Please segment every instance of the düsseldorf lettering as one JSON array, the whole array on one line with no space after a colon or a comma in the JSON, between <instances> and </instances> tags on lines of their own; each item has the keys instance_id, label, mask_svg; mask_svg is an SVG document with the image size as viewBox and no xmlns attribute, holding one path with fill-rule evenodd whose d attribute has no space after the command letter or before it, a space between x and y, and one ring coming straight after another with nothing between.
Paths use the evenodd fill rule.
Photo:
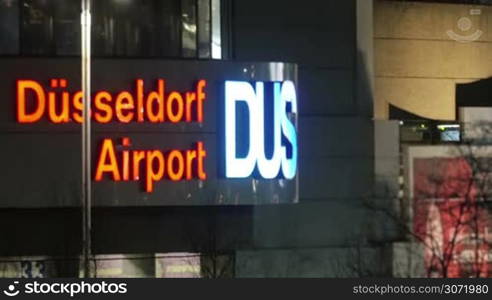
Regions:
<instances>
[{"instance_id":1,"label":"d\u00fcsseldorf lettering","mask_svg":"<svg viewBox=\"0 0 492 300\"><path fill-rule=\"evenodd\" d=\"M156 82L155 89L147 93L144 92L144 82L141 78L135 81L135 94L125 90L112 94L106 91L97 91L93 97L91 112L91 118L99 123L108 123L114 121L122 123L142 122L158 123L169 122L173 123L186 122L203 122L203 104L206 97L204 90L207 84L205 80L199 80L195 90L181 93L176 91L167 92L165 80L159 78ZM50 79L50 90L45 90L42 84L33 80L17 80L17 122L22 123L34 123L39 121L44 117L56 124L73 122L82 123L82 91L71 93L67 91L69 82L65 79Z\"/></svg>"}]
</instances>

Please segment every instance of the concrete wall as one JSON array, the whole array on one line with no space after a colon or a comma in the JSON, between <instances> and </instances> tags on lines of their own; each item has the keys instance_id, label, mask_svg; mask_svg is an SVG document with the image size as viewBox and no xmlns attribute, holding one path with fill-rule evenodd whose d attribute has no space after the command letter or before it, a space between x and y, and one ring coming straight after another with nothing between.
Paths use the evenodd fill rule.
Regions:
<instances>
[{"instance_id":1,"label":"concrete wall","mask_svg":"<svg viewBox=\"0 0 492 300\"><path fill-rule=\"evenodd\" d=\"M262 277L305 278L334 277L374 277L387 274L389 265L382 263L385 259L386 252L374 247L368 248L339 248L279 250L241 251L236 254L236 270L240 272L241 277L254 278Z\"/></svg>"},{"instance_id":2,"label":"concrete wall","mask_svg":"<svg viewBox=\"0 0 492 300\"><path fill-rule=\"evenodd\" d=\"M383 1L376 0L374 9L375 65L376 82L374 114L377 119L387 119L389 103L426 118L448 120L455 120L455 84L474 81L492 76L492 14L492 7L488 6Z\"/></svg>"},{"instance_id":3,"label":"concrete wall","mask_svg":"<svg viewBox=\"0 0 492 300\"><path fill-rule=\"evenodd\" d=\"M393 219L387 217L388 211L394 215L398 215L400 208L400 155L400 138L399 134L400 126L398 121L387 121L377 120L374 122L375 130L375 150L374 163L375 167L374 188L373 198L371 203L372 207L371 211L372 215L370 224L370 239L376 241L383 241L389 238L400 238L400 233Z\"/></svg>"},{"instance_id":4,"label":"concrete wall","mask_svg":"<svg viewBox=\"0 0 492 300\"><path fill-rule=\"evenodd\" d=\"M262 250L238 253L238 260L246 258L250 265L245 267L238 263L236 276L329 276L344 276L329 270L325 258L345 257L349 248L368 239L367 225L368 219L361 201L372 194L374 174L374 128L372 120L373 103L372 58L373 54L372 23L372 1L313 1L303 6L296 0L280 1L234 1L233 22L233 58L239 60L277 60L297 63L299 67L299 107L300 111L299 130L300 156L299 161L300 203L295 205L254 207L254 247ZM285 261L289 261L289 271L285 269ZM307 265L317 265L315 272ZM278 256L276 260L270 261L269 257ZM308 258L300 259L298 253ZM264 265L263 260L270 262Z\"/></svg>"}]
</instances>

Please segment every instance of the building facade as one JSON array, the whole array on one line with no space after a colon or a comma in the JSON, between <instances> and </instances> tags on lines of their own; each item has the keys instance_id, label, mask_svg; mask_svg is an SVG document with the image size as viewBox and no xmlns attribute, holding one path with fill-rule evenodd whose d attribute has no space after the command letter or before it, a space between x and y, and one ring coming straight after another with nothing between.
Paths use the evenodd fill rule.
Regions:
<instances>
[{"instance_id":1,"label":"building facade","mask_svg":"<svg viewBox=\"0 0 492 300\"><path fill-rule=\"evenodd\" d=\"M444 216L441 194L433 204L413 205L415 184L410 184L410 165L417 165L421 173L429 172L428 159L439 156L443 165L452 157L441 150L460 148L474 132L466 130L466 124L487 121L490 91L490 7L484 0L466 4L461 1L313 1L303 6L297 1L168 0L110 0L94 1L92 21L94 141L93 273L99 277L334 277L357 276L439 276L439 269L426 251L399 229L398 221L387 216L386 212L396 213L417 232L437 224L438 216ZM2 179L0 209L0 269L2 276L26 277L79 276L81 243L80 174L80 139L77 95L80 88L80 1L32 0L0 0L0 89L2 94L0 128ZM452 265L450 277L490 274L472 264ZM125 164L125 152L133 159L141 152L161 149L161 154L152 151L150 163L136 170L135 164ZM264 99L263 113L253 115L255 99ZM281 127L256 126L252 119L262 123L286 121ZM472 240L467 233L468 245L462 247L463 257L469 258ZM68 93L69 122L63 112L64 92ZM37 121L36 114L44 94L46 108ZM235 139L233 156L228 156L227 138ZM268 111L276 115L275 105L282 105L281 115L268 120ZM420 161L407 158L420 151L427 153ZM483 225L478 236L488 236L488 226ZM423 253L419 261L407 251ZM110 149L117 153L113 164ZM158 104L170 103L161 111ZM235 104L226 108L227 99ZM141 111L137 99L144 101ZM416 219L410 212L420 211Z\"/></svg>"},{"instance_id":2,"label":"building facade","mask_svg":"<svg viewBox=\"0 0 492 300\"><path fill-rule=\"evenodd\" d=\"M228 180L219 180L204 193L200 181L156 184L152 195L138 189L139 184L117 183L114 172L103 173L102 182L94 181L93 235L94 275L101 277L135 276L140 277L224 277L331 277L386 274L385 258L387 247L373 246L386 237L364 208L363 202L372 194L374 175L373 76L372 1L317 2L301 6L295 1L224 1L213 0L127 1L94 1L92 19L93 93L105 91L117 98L117 93L138 89L138 78L143 78L146 92L158 91L157 77L166 79L166 88L199 93L193 82L203 76L209 85L226 80L271 81L292 80L296 85L298 97L298 168L294 185L253 179L236 186ZM19 123L19 99L34 100L19 96L19 79L37 83L45 90L48 108L50 89L66 86L70 97L77 95L80 79L79 59L80 51L79 1L0 0L0 60L3 80L2 151L3 179L1 249L3 276L24 277L78 276L80 271L81 229L78 125L43 121L52 119L47 109L40 122ZM118 152L130 141L137 147L177 147L184 150L193 141L203 138L206 144L213 138L216 123L207 123L201 128L185 125L152 129L122 124L106 127L95 121L94 145L101 147L103 138L113 139ZM214 176L215 160L220 158L220 150L212 146L206 150L212 162L206 171ZM39 109L27 105L23 110L27 117ZM210 105L205 108L205 117L218 114ZM371 259L354 261L354 257L361 254ZM208 89L210 99L221 97ZM125 137L130 138L117 145L116 141ZM113 119L120 117L115 106ZM96 155L93 168L98 168ZM63 90L58 95L63 102Z\"/></svg>"},{"instance_id":3,"label":"building facade","mask_svg":"<svg viewBox=\"0 0 492 300\"><path fill-rule=\"evenodd\" d=\"M397 210L391 217L400 228L400 237L393 245L393 272L394 276L445 277L490 277L490 207L488 178L490 173L490 81L491 71L487 62L491 61L490 52L490 2L483 1L375 1L374 27L375 55L375 116L386 129L384 140L400 140L393 148L386 147L385 158L380 160L378 178L394 197ZM394 166L400 165L399 177Z\"/></svg>"}]
</instances>

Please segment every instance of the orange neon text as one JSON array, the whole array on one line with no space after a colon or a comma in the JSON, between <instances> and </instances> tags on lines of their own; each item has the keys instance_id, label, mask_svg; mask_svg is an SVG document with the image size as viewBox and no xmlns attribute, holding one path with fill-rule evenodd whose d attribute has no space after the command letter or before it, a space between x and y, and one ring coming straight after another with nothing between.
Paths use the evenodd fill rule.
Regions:
<instances>
[{"instance_id":1,"label":"orange neon text","mask_svg":"<svg viewBox=\"0 0 492 300\"><path fill-rule=\"evenodd\" d=\"M179 92L167 89L165 80L159 78L151 89L146 88L143 79L137 79L133 91L121 91L114 93L106 91L100 91L93 94L91 104L91 118L99 123L107 123L114 122L127 123L136 122L141 123L145 122L158 123L169 122L173 123L184 122L203 122L204 115L203 110L206 97L205 89L207 85L206 80L199 80L192 91ZM17 122L22 123L35 123L45 118L56 124L75 122L82 123L83 96L80 91L71 92L68 88L68 79L50 79L50 89L45 89L40 82L33 80L18 80L16 86Z\"/></svg>"},{"instance_id":2,"label":"orange neon text","mask_svg":"<svg viewBox=\"0 0 492 300\"><path fill-rule=\"evenodd\" d=\"M95 181L102 181L105 177L115 181L140 181L143 185L146 192L150 193L154 191L154 186L156 182L166 179L173 181L190 180L196 179L203 180L207 180L207 175L205 171L204 161L207 154L204 148L204 142L196 142L195 149L185 150L173 150L165 152L161 150L142 150L130 149L132 145L130 139L126 137L122 139L121 145L115 145L114 141L110 139L105 139L102 141L101 148L97 162L95 177Z\"/></svg>"}]
</instances>

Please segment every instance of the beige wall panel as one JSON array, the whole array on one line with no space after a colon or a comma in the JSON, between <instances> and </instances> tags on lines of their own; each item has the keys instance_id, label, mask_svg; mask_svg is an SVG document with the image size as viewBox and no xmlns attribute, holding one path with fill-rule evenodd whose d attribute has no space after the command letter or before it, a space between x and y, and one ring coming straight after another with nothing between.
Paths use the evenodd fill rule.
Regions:
<instances>
[{"instance_id":1,"label":"beige wall panel","mask_svg":"<svg viewBox=\"0 0 492 300\"><path fill-rule=\"evenodd\" d=\"M492 75L492 43L460 43L453 41L400 40L392 40L376 39L375 44L375 54L376 76L405 77L434 78L454 78L458 79L467 78L486 78Z\"/></svg>"},{"instance_id":2,"label":"beige wall panel","mask_svg":"<svg viewBox=\"0 0 492 300\"><path fill-rule=\"evenodd\" d=\"M427 39L450 40L451 38L447 32L451 30L463 36L470 36L480 30L482 33L477 40L480 41L492 41L492 7L486 6L478 6L432 3L399 2L383 1L376 1L375 6L375 37L406 39ZM463 27L466 23L461 23L461 28L458 22L462 18L467 18L470 20L469 27Z\"/></svg>"},{"instance_id":3,"label":"beige wall panel","mask_svg":"<svg viewBox=\"0 0 492 300\"><path fill-rule=\"evenodd\" d=\"M388 102L424 117L435 119L455 119L455 84L492 77L492 7L455 4L401 2L377 0L374 7L375 67L376 84L374 109L375 119L386 119L388 115ZM455 41L449 35L450 31L469 38L477 31L482 32L474 42ZM464 19L469 19L468 29L465 25Z\"/></svg>"},{"instance_id":4,"label":"beige wall panel","mask_svg":"<svg viewBox=\"0 0 492 300\"><path fill-rule=\"evenodd\" d=\"M387 103L390 103L398 107L426 118L442 120L453 120L455 117L455 81L446 79L426 79L404 78L376 78L376 101L379 105L375 106L375 119L388 119Z\"/></svg>"}]
</instances>

